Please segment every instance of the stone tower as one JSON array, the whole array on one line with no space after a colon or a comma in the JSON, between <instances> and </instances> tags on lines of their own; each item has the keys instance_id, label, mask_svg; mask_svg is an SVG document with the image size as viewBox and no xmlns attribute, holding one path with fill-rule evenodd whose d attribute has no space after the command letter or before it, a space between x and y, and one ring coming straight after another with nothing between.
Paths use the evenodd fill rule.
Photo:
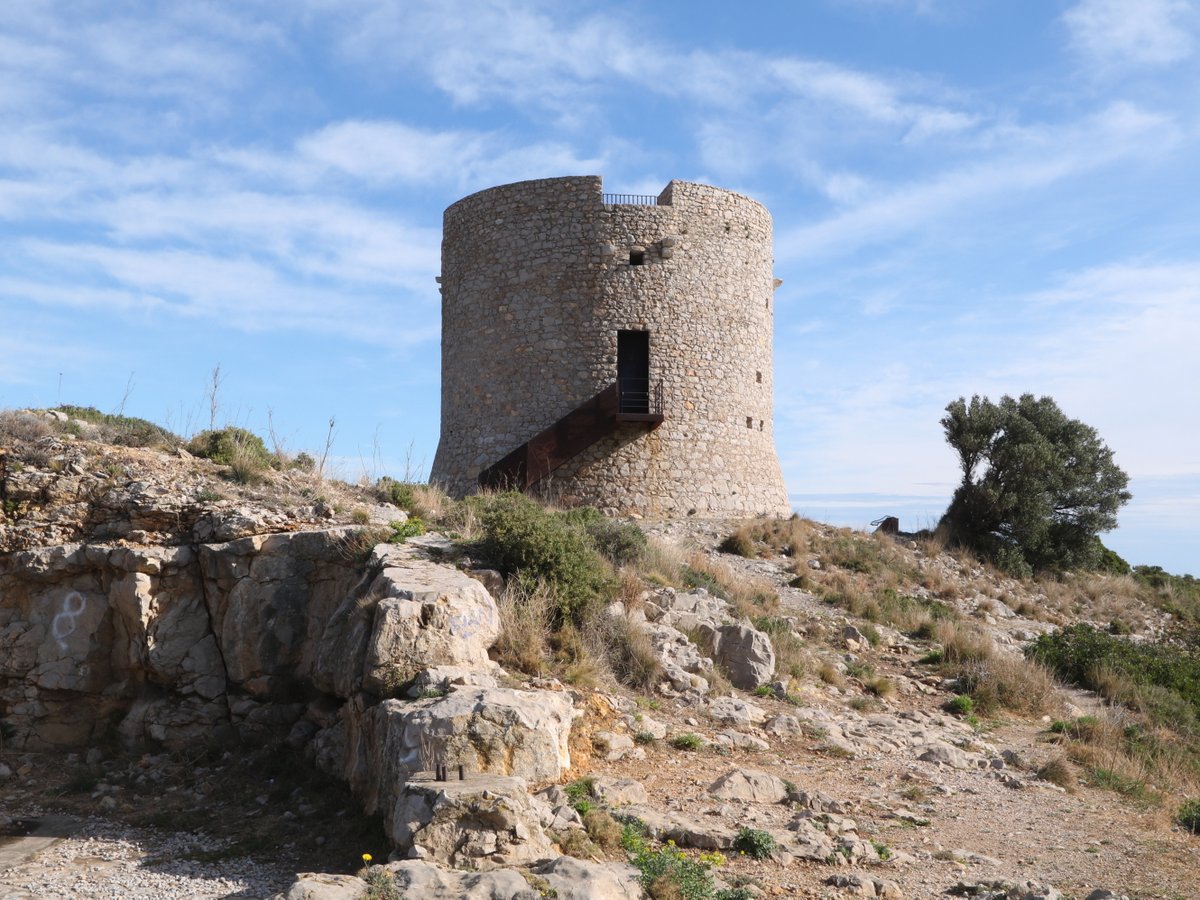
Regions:
<instances>
[{"instance_id":1,"label":"stone tower","mask_svg":"<svg viewBox=\"0 0 1200 900\"><path fill-rule=\"evenodd\" d=\"M709 186L673 180L659 196L603 195L601 177L563 177L499 186L468 196L445 210L442 252L442 434L430 477L458 497L483 484L541 492L567 504L591 504L613 512L651 516L790 514L773 438L772 331L774 289L771 217L762 205L743 196Z\"/></svg>"}]
</instances>

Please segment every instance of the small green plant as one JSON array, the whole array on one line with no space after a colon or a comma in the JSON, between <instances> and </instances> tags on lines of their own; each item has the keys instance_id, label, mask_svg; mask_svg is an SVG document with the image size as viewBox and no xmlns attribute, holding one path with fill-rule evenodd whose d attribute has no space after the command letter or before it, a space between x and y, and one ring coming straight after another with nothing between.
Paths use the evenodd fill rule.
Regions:
<instances>
[{"instance_id":1,"label":"small green plant","mask_svg":"<svg viewBox=\"0 0 1200 900\"><path fill-rule=\"evenodd\" d=\"M407 512L412 512L415 505L415 496L414 487L412 483L398 481L387 476L383 476L376 482L376 489L383 500L390 503Z\"/></svg>"},{"instance_id":2,"label":"small green plant","mask_svg":"<svg viewBox=\"0 0 1200 900\"><path fill-rule=\"evenodd\" d=\"M631 864L641 872L639 882L653 900L709 900L713 897L714 887L707 863L689 857L675 846L674 840L661 847L654 847L646 839L643 826L635 822L624 825L620 845L629 855Z\"/></svg>"},{"instance_id":3,"label":"small green plant","mask_svg":"<svg viewBox=\"0 0 1200 900\"><path fill-rule=\"evenodd\" d=\"M877 854L880 860L887 861L894 855L892 850L884 843L872 840L871 843Z\"/></svg>"},{"instance_id":4,"label":"small green plant","mask_svg":"<svg viewBox=\"0 0 1200 900\"><path fill-rule=\"evenodd\" d=\"M714 900L753 900L757 895L752 892L749 888L743 887L732 887L719 890L715 895Z\"/></svg>"},{"instance_id":5,"label":"small green plant","mask_svg":"<svg viewBox=\"0 0 1200 900\"><path fill-rule=\"evenodd\" d=\"M774 692L770 685L766 684L762 684L755 688L753 694L758 697L763 698L774 696Z\"/></svg>"},{"instance_id":6,"label":"small green plant","mask_svg":"<svg viewBox=\"0 0 1200 900\"><path fill-rule=\"evenodd\" d=\"M634 736L635 743L642 745L648 745L656 743L658 740L655 735L648 731L639 731Z\"/></svg>"},{"instance_id":7,"label":"small green plant","mask_svg":"<svg viewBox=\"0 0 1200 900\"><path fill-rule=\"evenodd\" d=\"M770 857L776 846L774 838L765 830L743 827L738 831L733 843L733 849L754 859L759 860Z\"/></svg>"},{"instance_id":8,"label":"small green plant","mask_svg":"<svg viewBox=\"0 0 1200 900\"><path fill-rule=\"evenodd\" d=\"M396 520L389 523L391 535L388 539L388 543L402 543L410 537L418 536L424 534L426 530L425 524L420 518L411 517L405 521Z\"/></svg>"},{"instance_id":9,"label":"small green plant","mask_svg":"<svg viewBox=\"0 0 1200 900\"><path fill-rule=\"evenodd\" d=\"M1175 821L1186 830L1196 835L1200 835L1200 799L1192 799L1181 805L1176 814Z\"/></svg>"},{"instance_id":10,"label":"small green plant","mask_svg":"<svg viewBox=\"0 0 1200 900\"><path fill-rule=\"evenodd\" d=\"M363 879L367 885L367 889L362 900L405 900L391 873L381 866L371 866L367 870Z\"/></svg>"},{"instance_id":11,"label":"small green plant","mask_svg":"<svg viewBox=\"0 0 1200 900\"><path fill-rule=\"evenodd\" d=\"M585 803L589 809L593 806L592 800L593 796L592 791L595 781L594 777L586 776L569 783L563 789L569 805L582 815L584 811L579 808Z\"/></svg>"},{"instance_id":12,"label":"small green plant","mask_svg":"<svg viewBox=\"0 0 1200 900\"><path fill-rule=\"evenodd\" d=\"M672 737L669 742L674 749L686 751L694 751L699 749L704 746L705 742L698 734L689 732Z\"/></svg>"},{"instance_id":13,"label":"small green plant","mask_svg":"<svg viewBox=\"0 0 1200 900\"><path fill-rule=\"evenodd\" d=\"M974 700L969 695L959 694L947 702L944 707L946 711L956 715L965 717L973 713L975 706Z\"/></svg>"}]
</instances>

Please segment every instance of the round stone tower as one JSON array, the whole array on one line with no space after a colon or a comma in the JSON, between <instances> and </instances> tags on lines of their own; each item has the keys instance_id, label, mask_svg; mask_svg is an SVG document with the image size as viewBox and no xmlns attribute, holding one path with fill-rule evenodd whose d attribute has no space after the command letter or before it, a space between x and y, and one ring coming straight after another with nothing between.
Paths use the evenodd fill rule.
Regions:
<instances>
[{"instance_id":1,"label":"round stone tower","mask_svg":"<svg viewBox=\"0 0 1200 900\"><path fill-rule=\"evenodd\" d=\"M773 290L771 217L762 205L743 196L709 186L673 180L659 196L603 195L601 177L568 177L522 182L488 189L462 199L445 211L442 253L442 412L440 441L430 477L458 497L484 484L535 491L561 501L650 516L790 514L773 438L772 355Z\"/></svg>"}]
</instances>

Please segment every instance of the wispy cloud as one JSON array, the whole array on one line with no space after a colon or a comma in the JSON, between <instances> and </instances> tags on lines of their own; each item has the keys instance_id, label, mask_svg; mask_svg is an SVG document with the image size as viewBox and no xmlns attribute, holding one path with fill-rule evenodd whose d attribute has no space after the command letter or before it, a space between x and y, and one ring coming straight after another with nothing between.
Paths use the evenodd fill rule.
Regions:
<instances>
[{"instance_id":1,"label":"wispy cloud","mask_svg":"<svg viewBox=\"0 0 1200 900\"><path fill-rule=\"evenodd\" d=\"M1043 188L1069 178L1081 176L1125 158L1162 153L1180 137L1172 120L1125 103L1117 103L1085 120L1061 126L1032 127L1021 130L1007 129L1009 137L1006 147L983 159L940 172L932 178L874 192L868 199L815 224L798 227L777 237L777 255L783 259L849 254L869 244L888 241L923 228L940 219L953 219L982 203L1011 201L1015 194Z\"/></svg>"},{"instance_id":2,"label":"wispy cloud","mask_svg":"<svg viewBox=\"0 0 1200 900\"><path fill-rule=\"evenodd\" d=\"M1196 9L1186 0L1139 0L1135 5L1121 0L1082 0L1063 14L1062 19L1069 32L1071 47L1093 68L1106 72L1141 66L1163 66L1177 62L1191 55L1195 41L1192 31L1196 22Z\"/></svg>"}]
</instances>

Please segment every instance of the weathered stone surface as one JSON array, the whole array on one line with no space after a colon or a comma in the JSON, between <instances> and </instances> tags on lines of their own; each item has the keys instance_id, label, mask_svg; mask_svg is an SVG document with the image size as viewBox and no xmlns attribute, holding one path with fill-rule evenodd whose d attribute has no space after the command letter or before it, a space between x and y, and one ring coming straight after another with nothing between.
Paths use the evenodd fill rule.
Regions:
<instances>
[{"instance_id":1,"label":"weathered stone surface","mask_svg":"<svg viewBox=\"0 0 1200 900\"><path fill-rule=\"evenodd\" d=\"M727 674L734 686L744 690L753 690L761 685L769 683L774 676L775 666L775 655L769 636L747 624L736 624L722 625L710 630L713 646L713 659Z\"/></svg>"},{"instance_id":2,"label":"weathered stone surface","mask_svg":"<svg viewBox=\"0 0 1200 900\"><path fill-rule=\"evenodd\" d=\"M402 897L420 898L424 900L541 900L541 896L520 873L511 869L499 869L483 872L463 872L448 870L432 863L421 860L411 860L388 864L387 868L392 874Z\"/></svg>"},{"instance_id":3,"label":"weathered stone surface","mask_svg":"<svg viewBox=\"0 0 1200 900\"><path fill-rule=\"evenodd\" d=\"M607 805L613 807L617 807L632 804L639 804L647 802L647 794L643 785L637 780L630 778L606 777L596 777L593 781L591 788L592 795Z\"/></svg>"},{"instance_id":4,"label":"weathered stone surface","mask_svg":"<svg viewBox=\"0 0 1200 900\"><path fill-rule=\"evenodd\" d=\"M732 770L718 778L708 789L709 794L719 799L773 804L778 803L787 797L788 790L782 779L765 772L751 769L740 768Z\"/></svg>"},{"instance_id":5,"label":"weathered stone surface","mask_svg":"<svg viewBox=\"0 0 1200 900\"><path fill-rule=\"evenodd\" d=\"M704 675L711 672L713 664L683 633L669 626L651 622L642 622L637 626L647 635L671 687L676 691L684 692L693 691L699 694L707 693L708 682Z\"/></svg>"},{"instance_id":6,"label":"weathered stone surface","mask_svg":"<svg viewBox=\"0 0 1200 900\"><path fill-rule=\"evenodd\" d=\"M623 812L635 816L644 823L650 836L662 841L672 840L681 847L715 850L726 850L731 848L736 835L736 831L724 825L720 819L702 820L679 813L661 810L646 806L635 805L626 808Z\"/></svg>"},{"instance_id":7,"label":"weathered stone surface","mask_svg":"<svg viewBox=\"0 0 1200 900\"><path fill-rule=\"evenodd\" d=\"M285 896L286 900L357 900L363 896L367 889L367 883L356 876L318 873L302 873L297 876L297 881L290 887Z\"/></svg>"},{"instance_id":8,"label":"weathered stone surface","mask_svg":"<svg viewBox=\"0 0 1200 900\"><path fill-rule=\"evenodd\" d=\"M638 870L628 864L590 862L567 856L561 856L553 860L533 867L533 871L543 879L559 900L641 900L645 895L640 887Z\"/></svg>"},{"instance_id":9,"label":"weathered stone surface","mask_svg":"<svg viewBox=\"0 0 1200 900\"><path fill-rule=\"evenodd\" d=\"M366 648L362 683L365 690L386 695L431 666L453 666L465 668L492 668L486 652L499 634L499 618L494 601L481 582L451 568L413 557L409 548L385 546L377 548L373 559L384 567L371 586L369 597L380 597Z\"/></svg>"},{"instance_id":10,"label":"weathered stone surface","mask_svg":"<svg viewBox=\"0 0 1200 900\"><path fill-rule=\"evenodd\" d=\"M389 836L402 851L455 868L486 869L529 862L554 855L552 844L542 828L539 813L532 802L524 778L474 775L464 780L436 781L423 777L408 780L401 789L391 817Z\"/></svg>"},{"instance_id":11,"label":"weathered stone surface","mask_svg":"<svg viewBox=\"0 0 1200 900\"><path fill-rule=\"evenodd\" d=\"M430 771L442 761L454 772L460 764L468 774L517 775L531 782L556 781L571 764L568 746L573 706L569 695L559 692L465 687L455 688L447 696L408 702L389 699L369 708L356 699L347 704L341 736L314 740L314 753L336 767L371 812L389 810L397 797L392 792L414 773Z\"/></svg>"},{"instance_id":12,"label":"weathered stone surface","mask_svg":"<svg viewBox=\"0 0 1200 900\"><path fill-rule=\"evenodd\" d=\"M727 696L716 698L710 701L707 708L707 713L718 723L744 726L760 724L766 720L767 714L762 708L746 700L736 697Z\"/></svg>"}]
</instances>

